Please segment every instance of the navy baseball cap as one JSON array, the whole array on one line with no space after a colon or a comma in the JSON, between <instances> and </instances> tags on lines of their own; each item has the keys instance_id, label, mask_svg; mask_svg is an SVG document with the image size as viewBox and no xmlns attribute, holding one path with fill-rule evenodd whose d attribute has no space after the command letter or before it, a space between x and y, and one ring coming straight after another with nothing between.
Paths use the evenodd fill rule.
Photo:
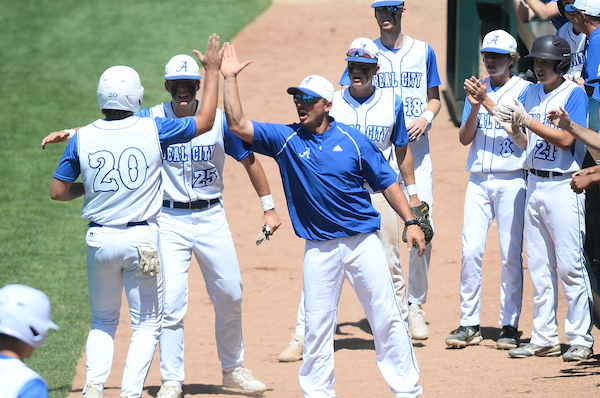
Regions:
<instances>
[{"instance_id":1,"label":"navy baseball cap","mask_svg":"<svg viewBox=\"0 0 600 398\"><path fill-rule=\"evenodd\" d=\"M298 87L290 87L287 89L287 93L293 95L297 94L299 92L310 95L316 97L323 98L327 101L332 101L334 93L334 89L332 84L328 80L321 76L317 75L310 75L304 79Z\"/></svg>"},{"instance_id":2,"label":"navy baseball cap","mask_svg":"<svg viewBox=\"0 0 600 398\"><path fill-rule=\"evenodd\" d=\"M385 0L381 1L375 0L374 1L371 6L371 8L381 7L388 6L402 6L404 5L404 1L394 0Z\"/></svg>"}]
</instances>

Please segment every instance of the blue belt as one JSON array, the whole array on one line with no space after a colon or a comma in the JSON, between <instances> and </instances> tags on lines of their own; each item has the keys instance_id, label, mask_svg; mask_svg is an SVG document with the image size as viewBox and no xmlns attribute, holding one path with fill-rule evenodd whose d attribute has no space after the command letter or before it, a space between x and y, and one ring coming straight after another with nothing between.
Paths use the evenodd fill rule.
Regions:
<instances>
[{"instance_id":1,"label":"blue belt","mask_svg":"<svg viewBox=\"0 0 600 398\"><path fill-rule=\"evenodd\" d=\"M147 226L149 225L147 221L140 221L138 222L131 222L127 223L127 227L140 226L144 225ZM104 226L95 222L91 221L88 225L90 226L88 227L102 227Z\"/></svg>"},{"instance_id":2,"label":"blue belt","mask_svg":"<svg viewBox=\"0 0 600 398\"><path fill-rule=\"evenodd\" d=\"M563 176L563 173L557 172L548 171L532 169L529 169L529 173L538 176L538 177L549 178L550 176L555 177Z\"/></svg>"},{"instance_id":3,"label":"blue belt","mask_svg":"<svg viewBox=\"0 0 600 398\"><path fill-rule=\"evenodd\" d=\"M198 210L202 210L207 208L220 202L220 199L216 198L209 200L199 200L191 202L178 202L170 200L163 200L163 207L178 209Z\"/></svg>"}]
</instances>

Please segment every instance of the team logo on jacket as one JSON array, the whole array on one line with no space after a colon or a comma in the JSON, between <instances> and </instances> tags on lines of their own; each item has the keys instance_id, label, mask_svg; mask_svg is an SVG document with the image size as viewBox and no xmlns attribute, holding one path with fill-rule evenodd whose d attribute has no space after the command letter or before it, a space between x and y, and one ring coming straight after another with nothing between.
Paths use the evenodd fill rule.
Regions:
<instances>
[{"instance_id":1,"label":"team logo on jacket","mask_svg":"<svg viewBox=\"0 0 600 398\"><path fill-rule=\"evenodd\" d=\"M310 159L310 148L306 147L304 152L303 153L299 153L299 157L303 158Z\"/></svg>"}]
</instances>

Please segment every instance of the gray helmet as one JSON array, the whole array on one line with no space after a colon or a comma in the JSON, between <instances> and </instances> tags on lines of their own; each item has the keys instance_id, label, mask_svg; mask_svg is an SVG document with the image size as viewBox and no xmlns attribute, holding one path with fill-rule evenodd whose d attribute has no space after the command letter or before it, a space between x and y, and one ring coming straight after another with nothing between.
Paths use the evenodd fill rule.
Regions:
<instances>
[{"instance_id":1,"label":"gray helmet","mask_svg":"<svg viewBox=\"0 0 600 398\"><path fill-rule=\"evenodd\" d=\"M554 67L557 74L562 75L566 73L570 67L571 61L571 51L570 46L566 40L561 37L549 35L538 37L532 44L529 54L524 57L529 58L538 58L548 60L556 60L561 61Z\"/></svg>"}]
</instances>

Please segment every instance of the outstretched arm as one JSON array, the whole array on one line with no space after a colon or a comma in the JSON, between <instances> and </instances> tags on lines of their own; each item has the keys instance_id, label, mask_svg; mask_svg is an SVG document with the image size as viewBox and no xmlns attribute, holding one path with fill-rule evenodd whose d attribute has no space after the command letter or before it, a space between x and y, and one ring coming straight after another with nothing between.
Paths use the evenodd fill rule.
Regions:
<instances>
[{"instance_id":1,"label":"outstretched arm","mask_svg":"<svg viewBox=\"0 0 600 398\"><path fill-rule=\"evenodd\" d=\"M244 115L239 95L237 80L237 74L253 61L239 62L237 56L234 46L227 42L224 47L223 60L221 67L221 72L224 77L224 108L226 115L228 127L231 131L247 143L252 144L254 139L254 127L251 121L247 120Z\"/></svg>"},{"instance_id":2,"label":"outstretched arm","mask_svg":"<svg viewBox=\"0 0 600 398\"><path fill-rule=\"evenodd\" d=\"M275 207L269 208L270 206L265 203L272 200L270 192L269 184L261 164L254 154L251 154L243 160L241 162L245 167L251 182L261 201L263 204L263 212L262 225L266 225L269 226L271 236L278 229L281 224L280 219L275 209Z\"/></svg>"},{"instance_id":3,"label":"outstretched arm","mask_svg":"<svg viewBox=\"0 0 600 398\"><path fill-rule=\"evenodd\" d=\"M75 132L83 127L77 127L73 129L67 129L57 132L53 132L49 134L43 139L41 144L43 150L47 144L52 144L64 142L69 142Z\"/></svg>"},{"instance_id":4,"label":"outstretched arm","mask_svg":"<svg viewBox=\"0 0 600 398\"><path fill-rule=\"evenodd\" d=\"M555 126L572 135L576 139L580 141L587 146L600 151L600 135L596 132L580 125L572 121L564 107L561 107L557 110L548 111L547 120Z\"/></svg>"},{"instance_id":5,"label":"outstretched arm","mask_svg":"<svg viewBox=\"0 0 600 398\"><path fill-rule=\"evenodd\" d=\"M213 33L208 39L206 52L204 55L197 50L193 50L204 67L206 72L205 80L201 105L197 115L193 117L196 121L197 128L195 137L212 129L214 121L217 106L219 71L221 64L223 51L219 50L220 42L220 37Z\"/></svg>"}]
</instances>

